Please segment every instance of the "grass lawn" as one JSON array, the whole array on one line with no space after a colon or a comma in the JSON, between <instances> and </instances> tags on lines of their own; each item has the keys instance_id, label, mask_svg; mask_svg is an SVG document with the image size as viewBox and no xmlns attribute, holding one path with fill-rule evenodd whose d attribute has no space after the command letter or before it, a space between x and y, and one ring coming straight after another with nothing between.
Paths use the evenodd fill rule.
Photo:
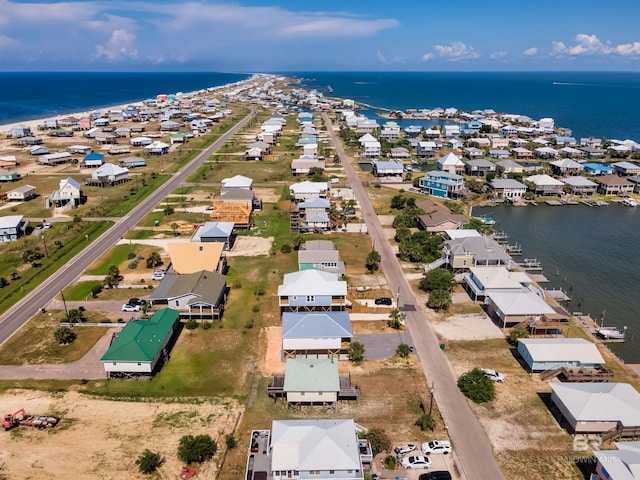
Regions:
<instances>
[{"instance_id":1,"label":"grass lawn","mask_svg":"<svg viewBox=\"0 0 640 480\"><path fill-rule=\"evenodd\" d=\"M103 282L99 281L86 281L84 282L79 282L67 287L63 291L64 296L66 301L84 301L90 296L92 289L96 286L101 286Z\"/></svg>"},{"instance_id":2,"label":"grass lawn","mask_svg":"<svg viewBox=\"0 0 640 480\"><path fill-rule=\"evenodd\" d=\"M103 255L87 269L86 273L89 275L107 275L109 267L113 265L119 266L128 260L128 255L132 252L137 252L137 250L141 248L141 245L136 244L128 245L120 244L122 245L116 245ZM123 271L120 272L122 275Z\"/></svg>"},{"instance_id":3,"label":"grass lawn","mask_svg":"<svg viewBox=\"0 0 640 480\"><path fill-rule=\"evenodd\" d=\"M75 341L68 345L61 345L54 339L54 332L59 326L60 320L65 318L65 311L50 311L43 314L38 314L28 322L19 331L0 347L0 364L7 365L42 364L52 363L57 364L72 362L78 360L84 356L107 331L108 327L76 327L72 330L78 335Z\"/></svg>"},{"instance_id":4,"label":"grass lawn","mask_svg":"<svg viewBox=\"0 0 640 480\"><path fill-rule=\"evenodd\" d=\"M23 237L14 242L7 243L0 245L0 276L9 279L9 284L0 290L0 312L3 312L34 289L43 280L62 267L74 256L88 245L86 237L90 240L94 240L111 226L113 222L81 222L77 224L54 224L52 228L43 234L48 245L49 258L44 256L39 261L41 266L35 267L24 263L22 256L23 250L30 249L45 254L43 241L36 236ZM55 245L54 241L59 241L62 245L62 249ZM17 275L13 276L14 271Z\"/></svg>"}]
</instances>

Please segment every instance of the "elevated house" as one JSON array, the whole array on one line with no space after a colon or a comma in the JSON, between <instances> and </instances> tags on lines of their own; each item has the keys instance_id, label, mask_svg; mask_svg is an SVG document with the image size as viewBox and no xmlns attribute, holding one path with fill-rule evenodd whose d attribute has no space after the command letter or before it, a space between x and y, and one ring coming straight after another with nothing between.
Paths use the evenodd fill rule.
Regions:
<instances>
[{"instance_id":1,"label":"elevated house","mask_svg":"<svg viewBox=\"0 0 640 480\"><path fill-rule=\"evenodd\" d=\"M621 176L633 176L640 175L640 166L634 163L624 161L620 162L616 162L609 165L614 169L614 173Z\"/></svg>"},{"instance_id":2,"label":"elevated house","mask_svg":"<svg viewBox=\"0 0 640 480\"><path fill-rule=\"evenodd\" d=\"M612 432L620 437L637 437L640 432L640 395L632 385L624 383L563 383L551 382L550 386L552 390L551 403L559 410L560 414L568 424L570 432L577 434L603 434Z\"/></svg>"},{"instance_id":3,"label":"elevated house","mask_svg":"<svg viewBox=\"0 0 640 480\"><path fill-rule=\"evenodd\" d=\"M305 181L292 184L289 187L291 197L296 201L302 201L317 198L327 198L330 190L330 186L328 182L318 182Z\"/></svg>"},{"instance_id":4,"label":"elevated house","mask_svg":"<svg viewBox=\"0 0 640 480\"><path fill-rule=\"evenodd\" d=\"M503 149L490 149L488 153L491 158L496 159L507 159L509 158L511 154L510 154L509 150Z\"/></svg>"},{"instance_id":5,"label":"elevated house","mask_svg":"<svg viewBox=\"0 0 640 480\"><path fill-rule=\"evenodd\" d=\"M628 193L632 193L634 189L634 184L627 179L616 175L605 175L597 178L596 182L598 183L597 192L604 195L622 195Z\"/></svg>"},{"instance_id":6,"label":"elevated house","mask_svg":"<svg viewBox=\"0 0 640 480\"><path fill-rule=\"evenodd\" d=\"M118 155L128 153L130 153L130 147L127 145L111 145L108 151L110 155Z\"/></svg>"},{"instance_id":7,"label":"elevated house","mask_svg":"<svg viewBox=\"0 0 640 480\"><path fill-rule=\"evenodd\" d=\"M515 292L492 292L486 298L487 310L490 316L494 318L504 328L514 325L521 322L533 320L544 315L551 315L555 314L555 310L548 305L542 297L527 288L526 290Z\"/></svg>"},{"instance_id":8,"label":"elevated house","mask_svg":"<svg viewBox=\"0 0 640 480\"><path fill-rule=\"evenodd\" d=\"M337 248L333 242L329 240L314 240L303 243L298 251L298 265L300 271L312 269L326 271L341 275L345 273L345 267L344 263L341 259Z\"/></svg>"},{"instance_id":9,"label":"elevated house","mask_svg":"<svg viewBox=\"0 0 640 480\"><path fill-rule=\"evenodd\" d=\"M508 160L503 160L496 163L498 173L502 174L517 173L521 173L524 171L522 165L512 160L506 159Z\"/></svg>"},{"instance_id":10,"label":"elevated house","mask_svg":"<svg viewBox=\"0 0 640 480\"><path fill-rule=\"evenodd\" d=\"M4 243L14 241L25 234L26 229L28 225L28 222L24 220L22 215L14 215L10 216L0 216L0 241Z\"/></svg>"},{"instance_id":11,"label":"elevated house","mask_svg":"<svg viewBox=\"0 0 640 480\"><path fill-rule=\"evenodd\" d=\"M409 150L403 147L394 147L390 149L390 157L393 159L406 159L410 158L410 154Z\"/></svg>"},{"instance_id":12,"label":"elevated house","mask_svg":"<svg viewBox=\"0 0 640 480\"><path fill-rule=\"evenodd\" d=\"M531 371L536 372L560 368L598 368L606 363L595 344L582 338L572 338L557 337L553 338L519 338L517 349L518 353Z\"/></svg>"},{"instance_id":13,"label":"elevated house","mask_svg":"<svg viewBox=\"0 0 640 480\"><path fill-rule=\"evenodd\" d=\"M221 189L224 190L233 189L252 190L253 183L253 179L242 175L236 175L229 178L224 178L221 182Z\"/></svg>"},{"instance_id":14,"label":"elevated house","mask_svg":"<svg viewBox=\"0 0 640 480\"><path fill-rule=\"evenodd\" d=\"M541 195L545 196L554 195L560 195L563 191L564 184L563 182L545 174L541 174L539 175L535 175L525 178L524 183L537 195Z\"/></svg>"},{"instance_id":15,"label":"elevated house","mask_svg":"<svg viewBox=\"0 0 640 480\"><path fill-rule=\"evenodd\" d=\"M0 168L4 168L3 169L16 167L18 165L17 160L15 155L2 155L4 156L0 156Z\"/></svg>"},{"instance_id":16,"label":"elevated house","mask_svg":"<svg viewBox=\"0 0 640 480\"><path fill-rule=\"evenodd\" d=\"M373 172L374 176L379 177L384 177L395 178L401 181L404 168L402 162L390 161L373 161Z\"/></svg>"},{"instance_id":17,"label":"elevated house","mask_svg":"<svg viewBox=\"0 0 640 480\"><path fill-rule=\"evenodd\" d=\"M304 156L297 159L292 160L291 164L291 168L293 175L298 176L309 175L312 168L324 170L325 168L325 161L313 158L303 158Z\"/></svg>"},{"instance_id":18,"label":"elevated house","mask_svg":"<svg viewBox=\"0 0 640 480\"><path fill-rule=\"evenodd\" d=\"M60 207L67 206L67 207L80 205L84 200L82 190L79 182L68 176L67 178L60 180L58 190L53 191L49 197L45 199L45 208L54 207Z\"/></svg>"},{"instance_id":19,"label":"elevated house","mask_svg":"<svg viewBox=\"0 0 640 480\"><path fill-rule=\"evenodd\" d=\"M353 335L348 312L344 311L336 311L332 312L284 312L282 316L282 347L285 358L301 357L306 358L347 358L349 345Z\"/></svg>"},{"instance_id":20,"label":"elevated house","mask_svg":"<svg viewBox=\"0 0 640 480\"><path fill-rule=\"evenodd\" d=\"M617 449L613 450L594 450L594 455L597 461L595 479L592 475L592 480L636 480L640 479L640 442L636 441L627 441L623 442L613 442Z\"/></svg>"},{"instance_id":21,"label":"elevated house","mask_svg":"<svg viewBox=\"0 0 640 480\"><path fill-rule=\"evenodd\" d=\"M328 230L332 223L329 216L330 202L327 198L313 198L301 202L296 205L292 205L292 214L295 214L295 208L298 211L300 227L304 228L318 230Z\"/></svg>"},{"instance_id":22,"label":"elevated house","mask_svg":"<svg viewBox=\"0 0 640 480\"><path fill-rule=\"evenodd\" d=\"M100 153L94 152L89 152L83 159L83 163L85 167L92 168L96 168L101 166L104 162L104 155Z\"/></svg>"},{"instance_id":23,"label":"elevated house","mask_svg":"<svg viewBox=\"0 0 640 480\"><path fill-rule=\"evenodd\" d=\"M458 156L453 153L449 153L439 159L436 163L437 168L444 172L447 172L453 174L460 174L464 173L465 167L464 163Z\"/></svg>"},{"instance_id":24,"label":"elevated house","mask_svg":"<svg viewBox=\"0 0 640 480\"><path fill-rule=\"evenodd\" d=\"M150 376L158 372L162 366L169 358L169 353L171 344L179 330L178 325L179 312L169 308L164 308L154 313L149 320L131 320L127 323L122 331L118 333L105 353L100 360L109 377L122 378L144 376Z\"/></svg>"},{"instance_id":25,"label":"elevated house","mask_svg":"<svg viewBox=\"0 0 640 480\"><path fill-rule=\"evenodd\" d=\"M464 237L445 241L443 249L444 257L447 265L454 271L468 270L472 267L497 266L508 267L511 265L512 259L501 246L492 238L486 236L474 237Z\"/></svg>"},{"instance_id":26,"label":"elevated house","mask_svg":"<svg viewBox=\"0 0 640 480\"><path fill-rule=\"evenodd\" d=\"M599 163L594 163L591 162L582 164L585 174L596 176L605 175L609 175L613 173L613 169L610 166Z\"/></svg>"},{"instance_id":27,"label":"elevated house","mask_svg":"<svg viewBox=\"0 0 640 480\"><path fill-rule=\"evenodd\" d=\"M140 137L135 137L130 139L131 146L140 147L152 145L153 141L151 138L142 136Z\"/></svg>"},{"instance_id":28,"label":"elevated house","mask_svg":"<svg viewBox=\"0 0 640 480\"><path fill-rule=\"evenodd\" d=\"M507 179L495 179L490 182L490 188L494 196L499 198L518 199L522 197L528 188L523 184L513 179L505 178Z\"/></svg>"},{"instance_id":29,"label":"elevated house","mask_svg":"<svg viewBox=\"0 0 640 480\"><path fill-rule=\"evenodd\" d=\"M517 271L510 271L504 267L494 267L487 266L483 267L471 267L468 273L463 274L463 286L468 293L472 300L483 302L492 292L521 292L527 290L527 286L531 284L532 280L526 273Z\"/></svg>"},{"instance_id":30,"label":"elevated house","mask_svg":"<svg viewBox=\"0 0 640 480\"><path fill-rule=\"evenodd\" d=\"M226 258L223 254L223 243L168 242L168 246L171 263L169 271L181 275L194 274L204 270L221 273L222 274L226 273Z\"/></svg>"},{"instance_id":31,"label":"elevated house","mask_svg":"<svg viewBox=\"0 0 640 480\"><path fill-rule=\"evenodd\" d=\"M511 149L511 152L517 160L521 160L526 161L531 159L535 156L534 152L523 147L516 147Z\"/></svg>"},{"instance_id":32,"label":"elevated house","mask_svg":"<svg viewBox=\"0 0 640 480\"><path fill-rule=\"evenodd\" d=\"M571 176L573 177L562 178L561 180L564 184L569 186L572 194L576 195L585 196L593 195L597 191L598 184L584 177L580 176Z\"/></svg>"},{"instance_id":33,"label":"elevated house","mask_svg":"<svg viewBox=\"0 0 640 480\"><path fill-rule=\"evenodd\" d=\"M170 145L160 141L153 141L153 142L144 146L144 152L149 155L161 155L169 153ZM133 142L134 139L130 140Z\"/></svg>"},{"instance_id":34,"label":"elevated house","mask_svg":"<svg viewBox=\"0 0 640 480\"><path fill-rule=\"evenodd\" d=\"M338 362L329 359L290 358L286 359L286 368L284 380L283 391L290 409L298 408L302 405L320 405L335 411L340 387L340 381L338 369Z\"/></svg>"},{"instance_id":35,"label":"elevated house","mask_svg":"<svg viewBox=\"0 0 640 480\"><path fill-rule=\"evenodd\" d=\"M283 312L338 311L344 310L347 305L347 286L345 281L338 280L338 274L330 272L311 269L290 273L284 275L283 284L278 287L279 305Z\"/></svg>"},{"instance_id":36,"label":"elevated house","mask_svg":"<svg viewBox=\"0 0 640 480\"><path fill-rule=\"evenodd\" d=\"M85 179L85 184L104 187L117 185L129 181L129 173L127 168L110 163L105 163L95 170L90 177Z\"/></svg>"},{"instance_id":37,"label":"elevated house","mask_svg":"<svg viewBox=\"0 0 640 480\"><path fill-rule=\"evenodd\" d=\"M232 248L234 239L233 231L235 224L234 222L207 222L203 225L198 227L193 234L191 238L191 242L204 243L221 243L224 250L228 251Z\"/></svg>"},{"instance_id":38,"label":"elevated house","mask_svg":"<svg viewBox=\"0 0 640 480\"><path fill-rule=\"evenodd\" d=\"M130 169L130 168L141 167L146 166L146 162L145 158L133 156L135 157L131 157L123 158L119 160L120 166Z\"/></svg>"},{"instance_id":39,"label":"elevated house","mask_svg":"<svg viewBox=\"0 0 640 480\"><path fill-rule=\"evenodd\" d=\"M495 173L497 168L495 164L487 159L481 158L473 159L468 161L465 165L465 173L470 176L485 177L489 173Z\"/></svg>"},{"instance_id":40,"label":"elevated house","mask_svg":"<svg viewBox=\"0 0 640 480\"><path fill-rule=\"evenodd\" d=\"M0 182L11 182L16 181L20 179L20 174L14 171L4 169L0 169Z\"/></svg>"},{"instance_id":41,"label":"elevated house","mask_svg":"<svg viewBox=\"0 0 640 480\"><path fill-rule=\"evenodd\" d=\"M13 127L12 127L10 131L10 134L12 138L20 138L30 136L32 135L30 127L25 125L17 125Z\"/></svg>"},{"instance_id":42,"label":"elevated house","mask_svg":"<svg viewBox=\"0 0 640 480\"><path fill-rule=\"evenodd\" d=\"M418 221L420 228L431 233L443 233L448 230L461 229L463 225L469 222L465 215L451 213L446 207L445 209L437 209L429 212L422 215L418 216Z\"/></svg>"},{"instance_id":43,"label":"elevated house","mask_svg":"<svg viewBox=\"0 0 640 480\"><path fill-rule=\"evenodd\" d=\"M577 148L583 153L586 158L593 159L603 159L607 156L607 152L598 147L588 146L581 146Z\"/></svg>"},{"instance_id":44,"label":"elevated house","mask_svg":"<svg viewBox=\"0 0 640 480\"><path fill-rule=\"evenodd\" d=\"M423 193L437 197L456 200L465 195L464 178L458 174L442 171L429 171L426 176L419 179L419 187Z\"/></svg>"},{"instance_id":45,"label":"elevated house","mask_svg":"<svg viewBox=\"0 0 640 480\"><path fill-rule=\"evenodd\" d=\"M56 152L54 153L41 155L38 159L38 163L45 165L53 166L65 163L70 162L72 158L72 154L69 152Z\"/></svg>"},{"instance_id":46,"label":"elevated house","mask_svg":"<svg viewBox=\"0 0 640 480\"><path fill-rule=\"evenodd\" d=\"M35 198L36 194L36 187L29 185L23 185L7 192L7 201L27 201Z\"/></svg>"},{"instance_id":47,"label":"elevated house","mask_svg":"<svg viewBox=\"0 0 640 480\"><path fill-rule=\"evenodd\" d=\"M551 169L554 175L563 176L575 175L579 175L584 169L583 165L579 163L574 160L567 158L562 159L550 162Z\"/></svg>"},{"instance_id":48,"label":"elevated house","mask_svg":"<svg viewBox=\"0 0 640 480\"><path fill-rule=\"evenodd\" d=\"M299 420L273 421L271 434L270 453L270 471L265 475L272 480L297 480L313 478L323 479L334 478L340 480L362 480L364 476L358 438L353 420L312 420Z\"/></svg>"},{"instance_id":49,"label":"elevated house","mask_svg":"<svg viewBox=\"0 0 640 480\"><path fill-rule=\"evenodd\" d=\"M420 159L429 159L434 158L437 146L435 142L431 141L421 141L416 143L416 157Z\"/></svg>"},{"instance_id":50,"label":"elevated house","mask_svg":"<svg viewBox=\"0 0 640 480\"><path fill-rule=\"evenodd\" d=\"M226 276L214 271L202 270L191 274L177 275L165 275L158 286L150 296L150 304L155 305L165 305L180 311L180 318L202 320L221 320L227 295Z\"/></svg>"},{"instance_id":51,"label":"elevated house","mask_svg":"<svg viewBox=\"0 0 640 480\"><path fill-rule=\"evenodd\" d=\"M464 149L464 156L465 156L470 159L476 159L481 157L484 155L484 151L482 149L475 147L468 147Z\"/></svg>"}]
</instances>

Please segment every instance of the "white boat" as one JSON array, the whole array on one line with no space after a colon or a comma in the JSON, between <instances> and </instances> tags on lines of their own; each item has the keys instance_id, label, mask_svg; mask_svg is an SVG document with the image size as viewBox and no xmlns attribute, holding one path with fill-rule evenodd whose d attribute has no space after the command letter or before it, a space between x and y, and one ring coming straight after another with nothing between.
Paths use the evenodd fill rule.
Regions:
<instances>
[{"instance_id":1,"label":"white boat","mask_svg":"<svg viewBox=\"0 0 640 480\"><path fill-rule=\"evenodd\" d=\"M625 331L612 327L602 327L597 330L597 333L605 339L624 339L625 335Z\"/></svg>"},{"instance_id":2,"label":"white boat","mask_svg":"<svg viewBox=\"0 0 640 480\"><path fill-rule=\"evenodd\" d=\"M484 215L477 217L471 217L473 218L481 221L483 224L488 225L494 225L497 223L496 222L492 217Z\"/></svg>"},{"instance_id":3,"label":"white boat","mask_svg":"<svg viewBox=\"0 0 640 480\"><path fill-rule=\"evenodd\" d=\"M629 197L627 197L622 201L622 205L630 207L636 207L638 206L638 202L633 198Z\"/></svg>"}]
</instances>

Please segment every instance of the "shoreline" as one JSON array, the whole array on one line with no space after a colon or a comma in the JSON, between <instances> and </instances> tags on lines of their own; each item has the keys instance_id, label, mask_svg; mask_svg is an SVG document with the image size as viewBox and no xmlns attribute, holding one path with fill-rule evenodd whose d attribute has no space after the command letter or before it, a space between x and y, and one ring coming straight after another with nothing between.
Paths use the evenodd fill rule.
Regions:
<instances>
[{"instance_id":1,"label":"shoreline","mask_svg":"<svg viewBox=\"0 0 640 480\"><path fill-rule=\"evenodd\" d=\"M0 134L8 134L12 128L22 125L27 126L36 134L38 131L37 127L49 119L60 119L71 116L76 117L89 117L95 110L122 110L128 106L141 104L154 97L146 97L146 98L124 103L112 104L100 106L87 107L87 110L77 111L71 111L68 113L60 113L55 115L35 118L7 123L0 123ZM186 92L182 92L184 96L193 96L198 95L202 90L210 93L240 85L244 83L252 81L256 78L265 74L259 74L253 73L246 79L211 87L205 87L201 89Z\"/></svg>"}]
</instances>

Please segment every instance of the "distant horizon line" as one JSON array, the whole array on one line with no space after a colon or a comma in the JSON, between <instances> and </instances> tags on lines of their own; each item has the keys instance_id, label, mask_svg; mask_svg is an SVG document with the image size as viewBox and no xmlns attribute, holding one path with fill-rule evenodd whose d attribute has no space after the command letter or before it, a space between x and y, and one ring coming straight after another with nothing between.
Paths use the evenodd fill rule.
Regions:
<instances>
[{"instance_id":1,"label":"distant horizon line","mask_svg":"<svg viewBox=\"0 0 640 480\"><path fill-rule=\"evenodd\" d=\"M527 73L532 74L541 73L599 73L606 74L610 73L629 74L640 74L639 70L285 70L263 71L227 71L205 70L168 71L160 70L148 70L138 71L124 70L120 71L106 70L13 70L9 71L0 71L0 75L13 74L55 74L84 73L89 74L93 73L98 74L173 74L177 75L184 74L209 74L214 73L234 75L253 75L257 74L278 75L283 75L291 73L374 73L379 74L426 73L498 73Z\"/></svg>"}]
</instances>

